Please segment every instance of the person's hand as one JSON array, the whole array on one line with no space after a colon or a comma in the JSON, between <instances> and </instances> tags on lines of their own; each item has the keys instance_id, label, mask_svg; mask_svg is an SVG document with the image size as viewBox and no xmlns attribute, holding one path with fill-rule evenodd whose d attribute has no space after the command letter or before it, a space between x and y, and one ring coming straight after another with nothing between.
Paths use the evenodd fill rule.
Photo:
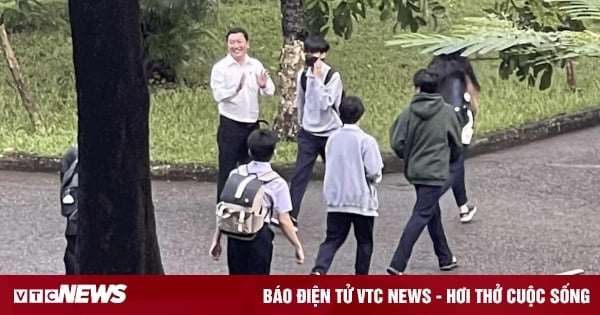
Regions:
<instances>
[{"instance_id":1,"label":"person's hand","mask_svg":"<svg viewBox=\"0 0 600 315\"><path fill-rule=\"evenodd\" d=\"M246 76L244 72L242 75L236 91L238 92L243 88L245 81L245 76Z\"/></svg>"},{"instance_id":2,"label":"person's hand","mask_svg":"<svg viewBox=\"0 0 600 315\"><path fill-rule=\"evenodd\" d=\"M304 260L304 253L303 249L301 245L300 245L296 247L296 260L297 264L303 264Z\"/></svg>"},{"instance_id":3,"label":"person's hand","mask_svg":"<svg viewBox=\"0 0 600 315\"><path fill-rule=\"evenodd\" d=\"M222 248L220 242L218 241L213 241L213 242L210 249L210 256L214 259L212 260L218 261L222 252Z\"/></svg>"},{"instance_id":4,"label":"person's hand","mask_svg":"<svg viewBox=\"0 0 600 315\"><path fill-rule=\"evenodd\" d=\"M318 58L313 67L313 75L316 77L320 79L323 79L323 63L321 59L319 58Z\"/></svg>"},{"instance_id":5,"label":"person's hand","mask_svg":"<svg viewBox=\"0 0 600 315\"><path fill-rule=\"evenodd\" d=\"M260 88L262 89L266 87L269 77L269 75L267 71L263 69L262 73L256 76L257 83L259 87Z\"/></svg>"}]
</instances>

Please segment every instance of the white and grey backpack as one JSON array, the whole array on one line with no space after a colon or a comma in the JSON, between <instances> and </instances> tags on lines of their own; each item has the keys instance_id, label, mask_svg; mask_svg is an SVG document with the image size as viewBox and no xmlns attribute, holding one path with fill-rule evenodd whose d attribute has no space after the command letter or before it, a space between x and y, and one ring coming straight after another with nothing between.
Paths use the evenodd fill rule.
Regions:
<instances>
[{"instance_id":1,"label":"white and grey backpack","mask_svg":"<svg viewBox=\"0 0 600 315\"><path fill-rule=\"evenodd\" d=\"M248 173L247 165L242 165L229 175L220 196L221 201L217 204L216 209L217 226L221 232L231 237L244 240L251 240L255 238L257 233L263 228L267 215L271 216L271 209L268 209L263 206L263 200L265 195L264 184L281 177L276 172L272 171L266 173L261 176L252 173Z\"/></svg>"}]
</instances>

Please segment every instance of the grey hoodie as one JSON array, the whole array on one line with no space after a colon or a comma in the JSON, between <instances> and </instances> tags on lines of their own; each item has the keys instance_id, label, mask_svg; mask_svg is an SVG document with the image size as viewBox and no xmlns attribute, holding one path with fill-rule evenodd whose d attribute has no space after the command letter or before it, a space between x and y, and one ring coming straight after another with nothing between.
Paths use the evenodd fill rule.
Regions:
<instances>
[{"instance_id":1,"label":"grey hoodie","mask_svg":"<svg viewBox=\"0 0 600 315\"><path fill-rule=\"evenodd\" d=\"M334 73L326 86L323 81L328 71L331 71L331 67L323 62L323 79L317 79L312 72L312 69L308 69L306 73L306 91L302 90L301 79L302 72L299 72L297 80L296 96L296 104L298 111L298 124L305 130L317 136L328 136L342 125L338 113L343 91L343 86L339 73Z\"/></svg>"}]
</instances>

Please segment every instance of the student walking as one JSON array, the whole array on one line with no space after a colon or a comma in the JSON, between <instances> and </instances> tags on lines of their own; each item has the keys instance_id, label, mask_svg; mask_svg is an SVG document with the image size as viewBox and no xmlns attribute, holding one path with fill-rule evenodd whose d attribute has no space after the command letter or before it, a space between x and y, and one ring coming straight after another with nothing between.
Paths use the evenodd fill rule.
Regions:
<instances>
[{"instance_id":1,"label":"student walking","mask_svg":"<svg viewBox=\"0 0 600 315\"><path fill-rule=\"evenodd\" d=\"M327 206L327 222L326 239L320 246L312 273L318 275L327 273L336 253L345 241L352 225L357 243L355 266L355 274L360 275L365 275L369 273L370 266L373 249L373 235L374 221L378 214L378 198L375 185L381 181L383 164L381 154L375 138L365 132L358 126L364 111L364 105L358 97L349 96L344 98L339 110L343 127L332 133L327 142L325 150L325 155L328 162L326 166L323 187L324 195Z\"/></svg>"},{"instance_id":2,"label":"student walking","mask_svg":"<svg viewBox=\"0 0 600 315\"><path fill-rule=\"evenodd\" d=\"M306 69L299 73L297 81L297 94L298 122L301 127L297 136L298 149L295 169L290 181L290 190L293 208L291 215L296 228L303 197L308 185L317 157L320 156L325 162L325 146L329 135L343 125L338 114L343 92L343 87L340 74L324 61L330 48L329 43L321 37L310 37L305 40L304 47L306 55Z\"/></svg>"},{"instance_id":3,"label":"student walking","mask_svg":"<svg viewBox=\"0 0 600 315\"><path fill-rule=\"evenodd\" d=\"M271 215L277 213L279 220L279 224L285 236L293 246L297 263L302 264L304 260L304 253L302 245L294 229L289 213L292 209L288 186L285 180L272 170L270 162L275 152L277 137L272 131L259 129L254 131L249 135L247 143L252 161L245 165L239 166L248 174L254 174L259 178L275 174L274 179L264 183L264 195L261 206L268 211L264 218L264 224L252 240L245 240L229 236L227 242L227 262L230 275L269 275L272 258L274 233L269 226ZM218 226L213 236L210 253L214 260L218 260L222 251L220 239L222 234ZM240 169L231 171L232 175Z\"/></svg>"},{"instance_id":4,"label":"student walking","mask_svg":"<svg viewBox=\"0 0 600 315\"><path fill-rule=\"evenodd\" d=\"M398 245L387 271L391 274L403 274L406 268L414 246L426 226L434 245L434 249L441 270L451 270L457 266L457 260L449 248L442 223L439 201L444 183L448 181L450 164L459 158L462 150L461 137L461 128L457 117L452 107L445 103L442 97L436 93L438 81L437 75L422 69L415 74L413 80L416 93L409 104L409 108L403 111L394 122L390 130L390 143L393 150L404 162L404 174L408 181L416 188L416 201L411 216L406 224Z\"/></svg>"},{"instance_id":5,"label":"student walking","mask_svg":"<svg viewBox=\"0 0 600 315\"><path fill-rule=\"evenodd\" d=\"M458 159L450 165L450 171L452 179L444 186L442 195L451 187L459 212L459 219L461 223L470 223L477 211L477 206L468 204L468 201L465 178L465 158L466 150L471 141L474 130L474 121L478 108L478 93L481 88L469 59L460 55L462 51L456 53L439 55L434 57L428 66L428 70L438 75L439 81L437 92L443 97L445 102L453 106L459 118L462 128L462 142L464 146L463 152Z\"/></svg>"},{"instance_id":6,"label":"student walking","mask_svg":"<svg viewBox=\"0 0 600 315\"><path fill-rule=\"evenodd\" d=\"M219 123L217 134L218 156L218 165L217 202L219 201L223 186L231 170L235 169L240 163L247 163L249 159L246 141L250 133L258 127L259 111L259 95L274 95L275 86L261 62L247 55L247 51L249 47L249 39L247 31L242 28L237 27L229 30L226 35L227 46L229 53L214 65L211 72L210 84L214 100L218 103Z\"/></svg>"}]
</instances>

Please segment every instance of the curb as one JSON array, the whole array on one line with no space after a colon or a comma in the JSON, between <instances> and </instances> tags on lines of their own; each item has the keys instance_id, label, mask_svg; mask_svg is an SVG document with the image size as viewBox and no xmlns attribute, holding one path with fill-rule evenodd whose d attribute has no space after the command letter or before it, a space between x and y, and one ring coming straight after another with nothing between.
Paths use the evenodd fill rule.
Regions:
<instances>
[{"instance_id":1,"label":"curb","mask_svg":"<svg viewBox=\"0 0 600 315\"><path fill-rule=\"evenodd\" d=\"M539 140L583 129L600 125L600 107L595 107L571 114L558 115L549 119L527 124L517 128L511 128L493 132L478 136L467 152L467 158L490 153ZM215 182L218 174L216 167L193 164L178 164L152 163L151 170L152 179L157 180L178 181L189 180L211 182ZM0 155L0 170L53 173L58 173L60 166L60 157L45 157L21 154L6 156ZM387 174L403 172L403 162L391 153L383 153L384 166L383 172ZM289 179L293 171L294 164L278 165L274 164L273 169L280 173L285 179ZM316 162L311 179L322 179L324 171L324 166L322 162Z\"/></svg>"}]
</instances>

